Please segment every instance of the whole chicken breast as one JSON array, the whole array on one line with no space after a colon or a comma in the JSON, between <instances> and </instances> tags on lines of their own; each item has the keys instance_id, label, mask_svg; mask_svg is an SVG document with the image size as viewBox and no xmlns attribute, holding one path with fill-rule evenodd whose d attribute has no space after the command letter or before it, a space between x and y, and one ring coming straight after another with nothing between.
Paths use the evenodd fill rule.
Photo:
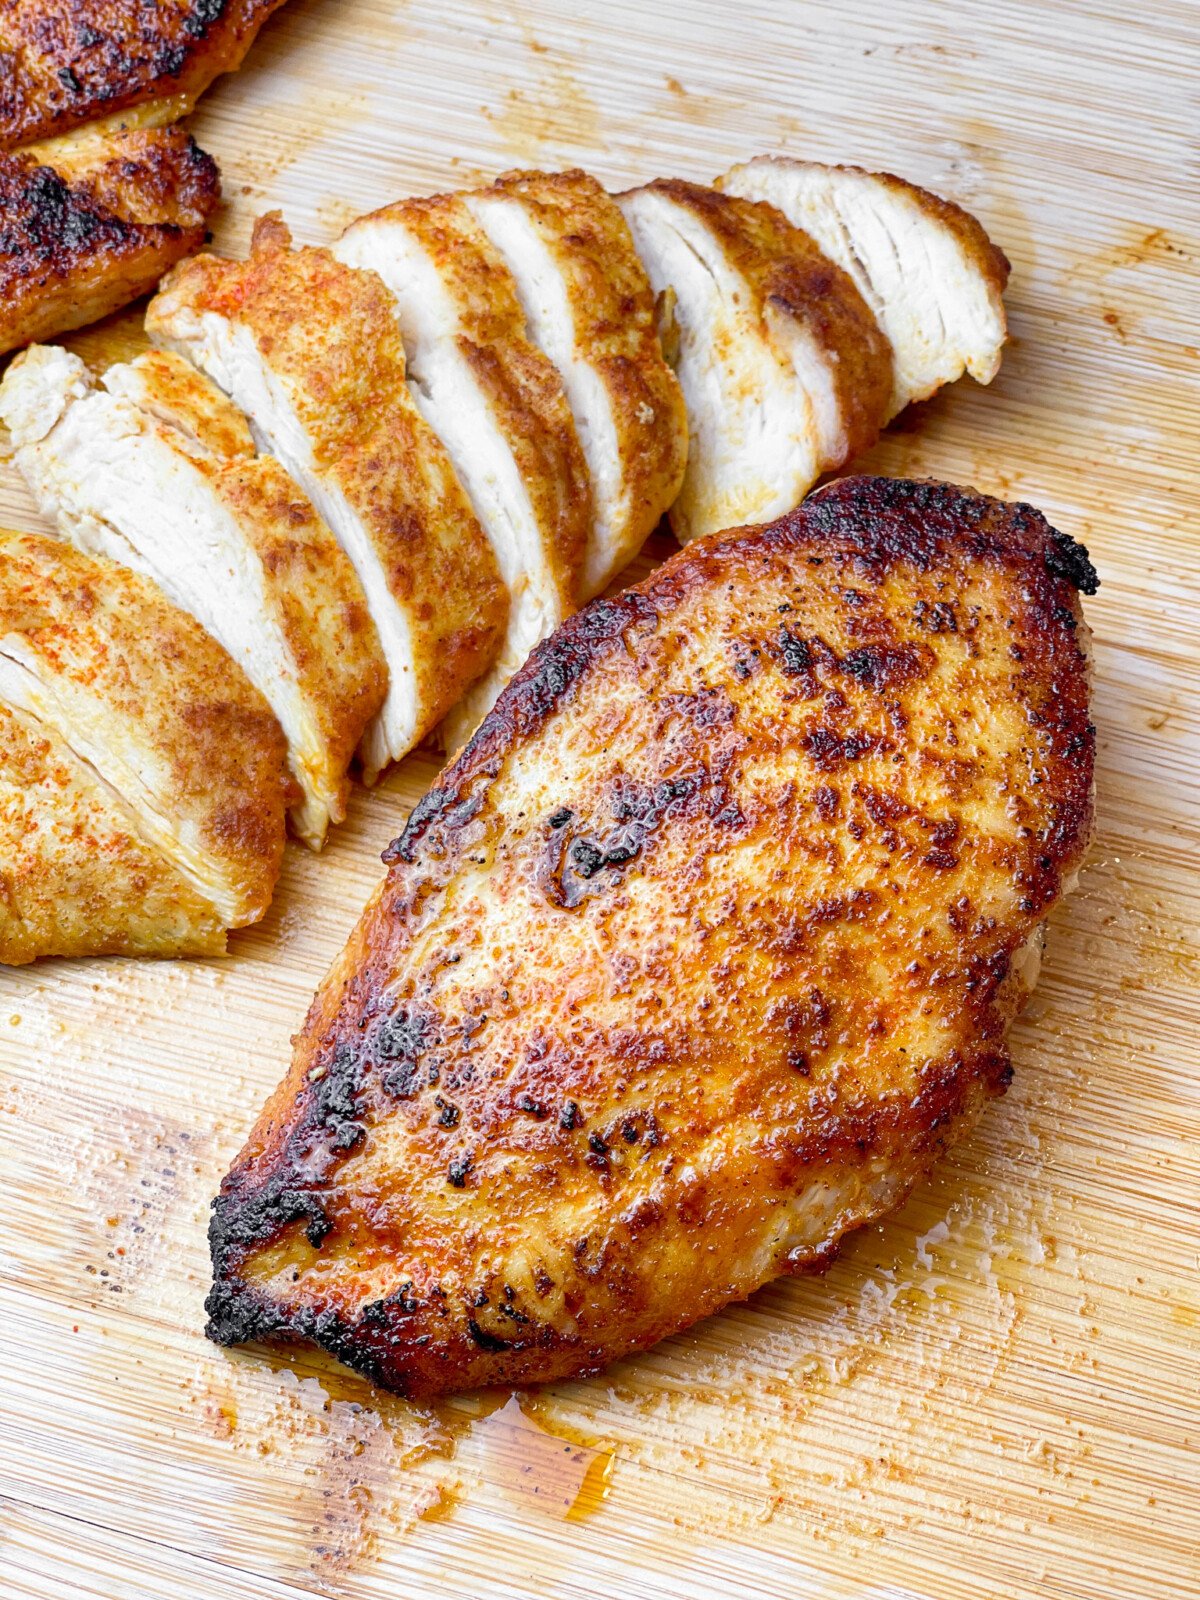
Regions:
<instances>
[{"instance_id":1,"label":"whole chicken breast","mask_svg":"<svg viewBox=\"0 0 1200 1600\"><path fill-rule=\"evenodd\" d=\"M444 195L393 204L354 222L333 248L340 261L377 273L390 292L408 356L410 382L417 405L446 448L492 546L511 599L507 634L498 661L446 722L446 738L451 749L468 736L532 647L574 608L592 517L592 497L587 467L559 374L529 337L517 287L505 263L461 196Z\"/></svg>"},{"instance_id":2,"label":"whole chicken breast","mask_svg":"<svg viewBox=\"0 0 1200 1600\"><path fill-rule=\"evenodd\" d=\"M675 364L687 408L690 437L685 481L669 516L680 541L781 513L796 505L823 472L835 470L873 443L883 423L890 388L891 352L866 303L847 274L775 208L679 180L660 180L617 197L653 285L672 305L677 341Z\"/></svg>"},{"instance_id":3,"label":"whole chicken breast","mask_svg":"<svg viewBox=\"0 0 1200 1600\"><path fill-rule=\"evenodd\" d=\"M582 601L600 592L630 562L679 492L686 463L688 421L678 383L663 356L656 329L654 295L621 212L610 195L589 174L576 170L561 173L511 172L490 187L464 196L466 204L508 266L517 287L530 336L559 371L587 463L593 493L593 519L578 589Z\"/></svg>"},{"instance_id":4,"label":"whole chicken breast","mask_svg":"<svg viewBox=\"0 0 1200 1600\"><path fill-rule=\"evenodd\" d=\"M967 372L986 385L997 373L1007 330L1003 296L1010 264L974 217L958 206L891 174L763 155L733 169L717 182L722 191L773 205L818 242L822 250L852 278L889 341L895 358L888 419L912 401L924 399Z\"/></svg>"},{"instance_id":5,"label":"whole chicken breast","mask_svg":"<svg viewBox=\"0 0 1200 1600\"><path fill-rule=\"evenodd\" d=\"M200 244L220 192L216 165L184 131L150 129L118 132L42 158L32 153L0 154L0 352L70 330L103 317L149 290L169 267Z\"/></svg>"},{"instance_id":6,"label":"whole chicken breast","mask_svg":"<svg viewBox=\"0 0 1200 1600\"><path fill-rule=\"evenodd\" d=\"M779 522L692 544L638 587L585 608L537 651L384 856L391 870L311 1008L290 1073L263 1113L214 1204L209 1335L226 1344L257 1337L314 1340L379 1383L415 1396L484 1384L522 1384L594 1370L749 1294L773 1276L827 1262L845 1232L888 1211L1011 1076L1004 1031L1032 984L1044 917L1078 870L1091 828L1094 747L1080 591L1097 583L1086 553L1028 508L933 484L852 477L824 489Z\"/></svg>"},{"instance_id":7,"label":"whole chicken breast","mask_svg":"<svg viewBox=\"0 0 1200 1600\"><path fill-rule=\"evenodd\" d=\"M388 672L361 587L350 562L307 498L274 457L257 455L245 417L215 386L179 355L155 350L106 370L99 388L81 359L59 347L35 346L14 360L0 385L0 418L7 427L15 461L45 512L78 548L111 557L153 578L170 600L192 614L234 658L274 711L288 739L290 765L301 793L291 817L298 836L319 850L329 823L343 820L350 786L348 767L365 728L383 704Z\"/></svg>"},{"instance_id":8,"label":"whole chicken breast","mask_svg":"<svg viewBox=\"0 0 1200 1600\"><path fill-rule=\"evenodd\" d=\"M141 842L177 872L223 930L261 919L270 902L283 852L286 808L293 798L283 735L267 704L221 647L190 617L170 604L151 580L50 538L3 532L0 536L0 702L61 742L135 821ZM96 948L109 947L111 928L104 926Z\"/></svg>"},{"instance_id":9,"label":"whole chicken breast","mask_svg":"<svg viewBox=\"0 0 1200 1600\"><path fill-rule=\"evenodd\" d=\"M141 837L136 811L121 800L51 729L0 703L0 963L17 966L47 956L126 955L174 957L216 955L225 951L225 931L213 907L159 851Z\"/></svg>"},{"instance_id":10,"label":"whole chicken breast","mask_svg":"<svg viewBox=\"0 0 1200 1600\"><path fill-rule=\"evenodd\" d=\"M11 149L153 101L164 102L163 115L180 117L218 74L237 69L262 25L283 0L92 0L6 0L0 9L0 150Z\"/></svg>"},{"instance_id":11,"label":"whole chicken breast","mask_svg":"<svg viewBox=\"0 0 1200 1600\"><path fill-rule=\"evenodd\" d=\"M388 696L364 734L360 753L368 782L430 732L497 656L508 611L507 595L494 556L446 452L408 392L404 348L389 294L374 274L353 270L322 249L292 249L289 233L277 216L259 219L247 263L200 255L177 269L147 309L146 326L153 340L188 355L248 414L254 431L304 489L355 567L388 664Z\"/></svg>"}]
</instances>

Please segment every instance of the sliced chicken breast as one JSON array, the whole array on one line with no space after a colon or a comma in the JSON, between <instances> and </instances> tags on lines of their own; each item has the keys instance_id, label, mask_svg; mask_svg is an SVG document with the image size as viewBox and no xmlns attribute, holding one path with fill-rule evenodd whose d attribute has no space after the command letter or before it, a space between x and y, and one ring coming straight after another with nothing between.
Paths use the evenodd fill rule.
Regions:
<instances>
[{"instance_id":1,"label":"sliced chicken breast","mask_svg":"<svg viewBox=\"0 0 1200 1600\"><path fill-rule=\"evenodd\" d=\"M120 955L199 956L223 953L226 933L209 900L200 895L175 866L140 836L137 816L59 736L35 720L0 703L0 964L19 965L47 956Z\"/></svg>"},{"instance_id":2,"label":"sliced chicken breast","mask_svg":"<svg viewBox=\"0 0 1200 1600\"><path fill-rule=\"evenodd\" d=\"M283 852L286 810L293 797L284 737L266 702L224 650L192 618L169 603L153 582L112 562L88 556L56 540L31 535L0 533L0 702L62 743L135 820L141 843L176 871L224 929L259 920L270 903Z\"/></svg>"},{"instance_id":3,"label":"sliced chicken breast","mask_svg":"<svg viewBox=\"0 0 1200 1600\"><path fill-rule=\"evenodd\" d=\"M376 272L389 289L407 351L412 392L423 415L442 440L488 536L512 600L508 630L499 661L447 722L447 740L452 748L466 738L528 652L573 609L592 519L592 500L586 464L560 378L549 361L528 337L517 288L502 258L459 195L400 202L354 222L333 248L340 261Z\"/></svg>"},{"instance_id":4,"label":"sliced chicken breast","mask_svg":"<svg viewBox=\"0 0 1200 1600\"><path fill-rule=\"evenodd\" d=\"M816 240L824 252L852 277L895 352L889 419L911 401L923 399L967 372L985 384L998 372L1007 323L1002 299L1010 264L974 217L956 205L890 174L764 155L736 167L717 182L722 191L775 206Z\"/></svg>"},{"instance_id":5,"label":"sliced chicken breast","mask_svg":"<svg viewBox=\"0 0 1200 1600\"><path fill-rule=\"evenodd\" d=\"M529 335L559 371L590 473L594 516L578 590L582 601L601 591L631 561L678 493L687 459L687 419L679 386L663 355L655 327L655 297L618 206L594 178L578 170L561 173L515 172L503 176L490 188L462 197L502 257L516 283Z\"/></svg>"},{"instance_id":6,"label":"sliced chicken breast","mask_svg":"<svg viewBox=\"0 0 1200 1600\"><path fill-rule=\"evenodd\" d=\"M169 599L195 617L231 654L274 711L288 740L290 765L301 793L291 817L296 832L313 848L320 848L329 822L343 820L350 785L347 769L364 729L383 703L388 673L361 587L350 562L308 500L274 457L257 455L244 416L217 388L179 355L156 351L107 369L99 389L80 358L54 346L35 346L16 359L0 385L0 418L7 427L15 461L47 516L82 550L107 555L154 579Z\"/></svg>"},{"instance_id":7,"label":"sliced chicken breast","mask_svg":"<svg viewBox=\"0 0 1200 1600\"><path fill-rule=\"evenodd\" d=\"M689 418L688 461L682 490L669 515L680 541L738 525L763 520L795 507L821 473L836 469L874 442L884 418L890 385L891 354L868 307L848 276L775 209L678 180L660 180L617 197L653 286L672 305L677 334L676 366Z\"/></svg>"},{"instance_id":8,"label":"sliced chicken breast","mask_svg":"<svg viewBox=\"0 0 1200 1600\"><path fill-rule=\"evenodd\" d=\"M146 325L154 341L188 354L249 415L254 431L306 491L354 564L390 671L387 697L362 741L362 761L369 782L429 733L497 654L507 614L507 596L493 554L443 447L416 407L406 385L404 349L388 293L373 274L354 271L322 249L292 249L288 230L272 216L255 228L251 259L243 264L202 255L180 266L148 308Z\"/></svg>"},{"instance_id":9,"label":"sliced chicken breast","mask_svg":"<svg viewBox=\"0 0 1200 1600\"><path fill-rule=\"evenodd\" d=\"M112 312L151 288L167 268L200 244L220 192L216 164L180 129L116 132L42 159L28 153L0 156L0 352L81 326Z\"/></svg>"}]
</instances>

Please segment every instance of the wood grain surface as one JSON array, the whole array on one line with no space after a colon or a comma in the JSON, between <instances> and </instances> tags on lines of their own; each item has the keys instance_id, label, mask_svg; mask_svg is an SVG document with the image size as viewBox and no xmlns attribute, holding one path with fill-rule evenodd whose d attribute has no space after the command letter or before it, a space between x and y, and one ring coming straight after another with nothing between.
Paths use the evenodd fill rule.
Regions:
<instances>
[{"instance_id":1,"label":"wood grain surface","mask_svg":"<svg viewBox=\"0 0 1200 1600\"><path fill-rule=\"evenodd\" d=\"M1041 988L1015 1035L1016 1079L1007 1098L893 1221L856 1238L825 1277L783 1283L603 1377L529 1397L479 1396L424 1413L380 1394L316 1356L217 1351L201 1338L207 1200L288 1055L288 1038L380 871L378 856L436 770L421 753L354 808L320 860L292 846L274 910L215 963L53 963L0 975L0 1594L20 1600L278 1600L298 1596L814 1597L1169 1597L1200 1594L1200 948L1200 711L1196 202L1194 157L1197 8L1187 3L997 3L569 0L291 0L266 29L245 70L205 98L193 125L226 174L217 246L242 251L255 213L279 205L302 240L324 241L353 214L401 195L474 182L510 165L583 163L615 186L670 173L704 180L751 152L773 150L888 167L960 199L1012 256L1012 345L990 391L963 382L900 423L863 464L884 472L934 475L1032 502L1092 549L1104 586L1087 608L1096 633L1099 837L1076 895L1055 914ZM128 315L70 342L102 361L138 344L139 317ZM0 479L0 524L39 527L31 501L10 474Z\"/></svg>"}]
</instances>

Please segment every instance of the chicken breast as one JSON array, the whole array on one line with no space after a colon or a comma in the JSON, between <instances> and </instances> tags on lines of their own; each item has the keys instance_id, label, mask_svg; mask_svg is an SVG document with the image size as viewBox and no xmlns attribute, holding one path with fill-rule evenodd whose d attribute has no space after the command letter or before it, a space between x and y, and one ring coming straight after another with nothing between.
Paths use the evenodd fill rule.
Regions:
<instances>
[{"instance_id":1,"label":"chicken breast","mask_svg":"<svg viewBox=\"0 0 1200 1600\"><path fill-rule=\"evenodd\" d=\"M773 205L816 240L824 252L851 276L890 342L894 355L893 387L888 418L912 401L923 399L967 372L986 385L997 373L1007 329L1002 295L1010 265L973 216L954 204L890 174L779 157L759 157L733 169L717 182L723 191Z\"/></svg>"},{"instance_id":2,"label":"chicken breast","mask_svg":"<svg viewBox=\"0 0 1200 1600\"><path fill-rule=\"evenodd\" d=\"M185 132L172 129L117 133L71 153L61 152L51 166L28 154L0 155L0 352L76 328L104 316L146 292L170 266L201 243L220 190L216 166Z\"/></svg>"},{"instance_id":3,"label":"chicken breast","mask_svg":"<svg viewBox=\"0 0 1200 1600\"><path fill-rule=\"evenodd\" d=\"M213 1217L209 1335L223 1343L267 1337L312 1339L379 1383L415 1396L486 1384L517 1385L595 1370L789 1273L827 1262L844 1233L890 1209L1011 1076L1004 1030L1029 990L1043 919L1079 867L1091 825L1094 746L1079 590L1096 587L1086 554L1033 511L942 485L852 477L821 491L780 522L693 544L637 587L581 611L535 654L387 852L390 873L313 1004L287 1076L222 1186Z\"/></svg>"},{"instance_id":4,"label":"chicken breast","mask_svg":"<svg viewBox=\"0 0 1200 1600\"><path fill-rule=\"evenodd\" d=\"M45 513L78 548L110 557L152 577L170 600L190 613L227 650L274 711L288 740L289 762L301 794L291 816L298 836L319 850L329 823L344 819L350 784L347 770L366 725L380 710L387 688L387 668L354 568L301 490L272 456L257 456L243 413L180 355L156 351L108 368L98 389L81 359L57 347L35 346L16 359L0 384L0 418L8 428L15 462Z\"/></svg>"},{"instance_id":5,"label":"chicken breast","mask_svg":"<svg viewBox=\"0 0 1200 1600\"><path fill-rule=\"evenodd\" d=\"M873 443L883 422L890 383L891 353L869 310L848 276L775 209L677 180L662 180L617 197L656 291L671 298L678 339L676 369L686 402L690 431L686 477L669 516L680 541L778 514L795 506L822 473L838 468Z\"/></svg>"},{"instance_id":6,"label":"chicken breast","mask_svg":"<svg viewBox=\"0 0 1200 1600\"><path fill-rule=\"evenodd\" d=\"M362 741L362 761L369 782L429 733L497 655L507 615L507 595L490 548L445 451L413 402L406 383L405 354L389 296L376 276L346 267L325 250L291 248L290 234L277 217L258 222L248 263L201 256L180 266L149 306L145 325L155 342L187 353L249 416L256 433L304 489L354 564L390 671L387 698Z\"/></svg>"},{"instance_id":7,"label":"chicken breast","mask_svg":"<svg viewBox=\"0 0 1200 1600\"><path fill-rule=\"evenodd\" d=\"M286 808L292 798L284 738L268 706L225 652L192 618L173 607L149 579L45 537L0 533L0 702L65 747L135 822L141 844L175 871L222 929L258 921L268 908L281 863ZM101 922L96 950L111 947L112 925Z\"/></svg>"},{"instance_id":8,"label":"chicken breast","mask_svg":"<svg viewBox=\"0 0 1200 1600\"><path fill-rule=\"evenodd\" d=\"M376 272L389 289L407 350L411 388L418 407L444 444L492 546L511 599L508 629L498 661L447 721L446 738L452 749L468 735L530 650L573 609L592 519L592 501L587 468L560 378L550 362L526 335L525 317L512 275L461 197L452 195L403 201L354 222L333 248L340 261Z\"/></svg>"},{"instance_id":9,"label":"chicken breast","mask_svg":"<svg viewBox=\"0 0 1200 1600\"><path fill-rule=\"evenodd\" d=\"M0 150L12 149L150 101L166 101L173 119L184 114L217 74L237 69L263 23L283 0L162 0L149 5L140 0L9 0L0 10Z\"/></svg>"},{"instance_id":10,"label":"chicken breast","mask_svg":"<svg viewBox=\"0 0 1200 1600\"><path fill-rule=\"evenodd\" d=\"M655 325L655 298L619 208L593 177L579 170L560 173L514 172L502 176L491 188L463 196L469 209L503 259L516 284L529 335L559 371L591 479L593 516L579 587L581 601L599 593L630 562L679 492L686 463L687 418L678 384L663 356Z\"/></svg>"},{"instance_id":11,"label":"chicken breast","mask_svg":"<svg viewBox=\"0 0 1200 1600\"><path fill-rule=\"evenodd\" d=\"M189 956L218 955L225 949L225 932L212 907L164 856L140 837L137 816L62 739L42 725L0 703L0 964L21 965L46 956L123 955Z\"/></svg>"}]
</instances>

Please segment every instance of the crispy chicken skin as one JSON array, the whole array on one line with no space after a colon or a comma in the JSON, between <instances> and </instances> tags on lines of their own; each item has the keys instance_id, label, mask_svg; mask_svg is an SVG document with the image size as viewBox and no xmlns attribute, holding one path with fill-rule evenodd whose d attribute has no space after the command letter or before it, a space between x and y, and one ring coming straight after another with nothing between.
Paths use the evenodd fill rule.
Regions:
<instances>
[{"instance_id":1,"label":"crispy chicken skin","mask_svg":"<svg viewBox=\"0 0 1200 1600\"><path fill-rule=\"evenodd\" d=\"M194 616L240 665L271 706L284 730L300 795L291 815L294 829L312 848L320 849L329 823L344 819L350 786L348 769L366 725L379 711L387 689L387 669L361 587L349 560L308 499L273 456L257 455L245 417L212 383L178 354L154 350L108 368L98 386L80 357L56 346L35 346L15 358L0 385L0 420L7 424L14 459L44 511L78 548L115 559L153 578L170 600Z\"/></svg>"},{"instance_id":2,"label":"crispy chicken skin","mask_svg":"<svg viewBox=\"0 0 1200 1600\"><path fill-rule=\"evenodd\" d=\"M677 371L689 413L687 475L669 517L680 541L778 514L796 505L822 473L836 470L874 443L883 424L891 383L891 349L852 279L776 208L680 180L659 180L618 197L656 292L672 297L678 340Z\"/></svg>"},{"instance_id":3,"label":"crispy chicken skin","mask_svg":"<svg viewBox=\"0 0 1200 1600\"><path fill-rule=\"evenodd\" d=\"M177 268L147 309L146 327L154 341L184 352L231 395L331 526L358 573L390 670L388 697L363 738L362 757L368 782L427 735L496 657L508 613L508 596L492 552L444 448L417 408L407 386L404 347L387 291L375 275L343 265L324 249L292 249L289 232L276 215L257 223L249 262L234 262L203 254Z\"/></svg>"},{"instance_id":4,"label":"crispy chicken skin","mask_svg":"<svg viewBox=\"0 0 1200 1600\"><path fill-rule=\"evenodd\" d=\"M292 1063L215 1201L209 1335L226 1344L259 1337L313 1339L379 1383L415 1396L483 1384L521 1384L594 1370L750 1293L773 1276L827 1261L844 1232L889 1210L1011 1077L1004 1030L1028 991L1043 920L1080 865L1092 822L1093 747L1085 634L1077 593L1097 583L1086 553L1032 510L942 485L852 477L829 486L777 523L695 543L634 589L586 607L536 652L385 854L391 871L312 1006Z\"/></svg>"},{"instance_id":5,"label":"crispy chicken skin","mask_svg":"<svg viewBox=\"0 0 1200 1600\"><path fill-rule=\"evenodd\" d=\"M663 356L655 323L655 297L619 207L594 178L578 169L559 173L515 171L501 176L490 188L466 195L467 204L513 273L532 338L558 368L591 476L594 515L579 585L581 601L598 593L632 560L679 491L686 462L688 421L678 383Z\"/></svg>"},{"instance_id":6,"label":"crispy chicken skin","mask_svg":"<svg viewBox=\"0 0 1200 1600\"><path fill-rule=\"evenodd\" d=\"M116 0L0 0L0 150L8 150L62 133L97 119L160 98L174 101L174 115L181 115L217 75L237 69L262 25L283 0Z\"/></svg>"},{"instance_id":7,"label":"crispy chicken skin","mask_svg":"<svg viewBox=\"0 0 1200 1600\"><path fill-rule=\"evenodd\" d=\"M911 401L924 399L967 371L982 384L990 382L998 370L1007 327L1002 295L1011 269L1004 253L993 244L976 218L959 206L892 174L763 155L734 168L717 182L722 191L775 205L797 226L811 233L824 252L851 276L888 338L894 354L893 391L888 408L889 419Z\"/></svg>"},{"instance_id":8,"label":"crispy chicken skin","mask_svg":"<svg viewBox=\"0 0 1200 1600\"><path fill-rule=\"evenodd\" d=\"M53 731L0 703L0 963L17 966L47 956L126 955L175 957L217 955L225 950L225 931L212 907L166 859L140 837L136 816Z\"/></svg>"},{"instance_id":9,"label":"crispy chicken skin","mask_svg":"<svg viewBox=\"0 0 1200 1600\"><path fill-rule=\"evenodd\" d=\"M183 877L223 928L258 921L269 905L283 855L285 810L293 797L283 734L264 700L220 646L190 617L170 604L148 578L41 536L0 533L0 702L40 725L69 749L135 818L139 838Z\"/></svg>"},{"instance_id":10,"label":"crispy chicken skin","mask_svg":"<svg viewBox=\"0 0 1200 1600\"><path fill-rule=\"evenodd\" d=\"M444 444L493 548L511 599L507 633L498 662L447 719L447 739L451 749L465 740L531 649L574 608L592 520L592 496L587 465L558 371L529 337L517 287L505 263L460 195L441 195L393 204L352 223L333 248L340 261L378 273L389 290L408 354L410 379L418 407Z\"/></svg>"},{"instance_id":11,"label":"crispy chicken skin","mask_svg":"<svg viewBox=\"0 0 1200 1600\"><path fill-rule=\"evenodd\" d=\"M166 270L201 243L220 190L216 164L180 129L116 133L71 152L56 153L50 166L29 153L0 155L0 352L62 333L103 317L153 287Z\"/></svg>"}]
</instances>

